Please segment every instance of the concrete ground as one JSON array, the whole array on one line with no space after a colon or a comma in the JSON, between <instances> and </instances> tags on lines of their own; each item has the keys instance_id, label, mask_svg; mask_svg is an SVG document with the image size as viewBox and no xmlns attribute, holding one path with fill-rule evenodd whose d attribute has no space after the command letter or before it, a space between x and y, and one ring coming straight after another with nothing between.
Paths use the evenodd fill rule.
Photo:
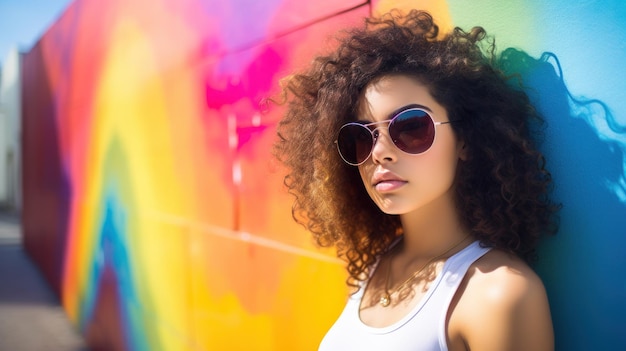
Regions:
<instances>
[{"instance_id":1,"label":"concrete ground","mask_svg":"<svg viewBox=\"0 0 626 351\"><path fill-rule=\"evenodd\" d=\"M0 351L72 351L87 350L84 341L68 320L57 298L45 281L37 268L23 250L21 244L21 230L19 216L15 213L0 210Z\"/></svg>"}]
</instances>

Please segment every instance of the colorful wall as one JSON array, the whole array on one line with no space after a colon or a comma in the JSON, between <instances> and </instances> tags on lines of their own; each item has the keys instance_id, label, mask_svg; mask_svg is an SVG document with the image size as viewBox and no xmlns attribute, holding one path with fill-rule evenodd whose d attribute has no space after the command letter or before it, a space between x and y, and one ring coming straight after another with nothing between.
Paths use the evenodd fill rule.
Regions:
<instances>
[{"instance_id":1,"label":"colorful wall","mask_svg":"<svg viewBox=\"0 0 626 351\"><path fill-rule=\"evenodd\" d=\"M395 7L430 9L445 29L481 25L496 37L506 70L522 74L534 101L547 118L544 148L556 182L555 195L563 204L560 233L543 244L538 269L546 284L551 299L558 350L618 349L626 347L626 235L626 70L626 5L620 0L599 2L482 0L478 1L236 0L76 0L23 58L23 222L25 247L59 295L68 314L94 350L313 350L339 313L346 297L343 268L330 251L315 249L305 231L291 221L291 199L282 188L282 171L269 154L281 108L263 104L264 99L277 93L280 78L309 62L313 54L329 48L328 36L372 13Z\"/></svg>"}]
</instances>

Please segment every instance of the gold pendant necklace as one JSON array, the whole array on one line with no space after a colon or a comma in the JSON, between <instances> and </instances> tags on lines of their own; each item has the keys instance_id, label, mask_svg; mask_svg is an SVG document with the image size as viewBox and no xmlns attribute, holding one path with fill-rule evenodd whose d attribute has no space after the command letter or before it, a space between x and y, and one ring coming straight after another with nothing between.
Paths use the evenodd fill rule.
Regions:
<instances>
[{"instance_id":1,"label":"gold pendant necklace","mask_svg":"<svg viewBox=\"0 0 626 351\"><path fill-rule=\"evenodd\" d=\"M388 263L387 270L385 285L385 291L383 295L379 298L379 304L383 307L388 307L391 303L391 295L396 293L400 291L404 286L413 280L427 267L432 263L437 260L441 258L451 251L457 247L469 237L468 235L451 247L441 254L431 259L424 265L420 269L416 270L413 274L394 289L390 293L389 288L389 284L391 269L391 256Z\"/></svg>"}]
</instances>

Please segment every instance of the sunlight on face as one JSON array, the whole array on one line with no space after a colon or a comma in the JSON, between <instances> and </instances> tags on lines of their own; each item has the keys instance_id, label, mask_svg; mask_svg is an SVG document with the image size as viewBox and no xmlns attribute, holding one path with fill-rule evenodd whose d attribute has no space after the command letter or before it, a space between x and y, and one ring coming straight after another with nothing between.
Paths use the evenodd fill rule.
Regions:
<instances>
[{"instance_id":1,"label":"sunlight on face","mask_svg":"<svg viewBox=\"0 0 626 351\"><path fill-rule=\"evenodd\" d=\"M437 125L434 129L435 135L432 146L425 152L417 155L404 152L397 148L390 138L387 126L383 124L377 128L379 134L369 159L358 167L364 185L369 195L382 211L389 214L405 214L435 205L441 201L450 201L452 197L452 189L458 161L463 155L463 143L457 140L450 124ZM396 75L383 77L369 84L364 91L359 108L360 114L358 119L373 122L389 120L397 110L409 105L418 105L430 114L435 122L445 122L449 121L446 109L434 99L426 86L415 79L405 76Z\"/></svg>"}]
</instances>

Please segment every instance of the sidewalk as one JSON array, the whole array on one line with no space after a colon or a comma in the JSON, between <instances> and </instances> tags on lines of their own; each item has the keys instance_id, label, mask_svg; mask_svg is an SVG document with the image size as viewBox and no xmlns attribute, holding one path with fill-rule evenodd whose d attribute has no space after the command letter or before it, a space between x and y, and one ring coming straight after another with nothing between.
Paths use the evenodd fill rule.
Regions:
<instances>
[{"instance_id":1,"label":"sidewalk","mask_svg":"<svg viewBox=\"0 0 626 351\"><path fill-rule=\"evenodd\" d=\"M87 350L83 340L68 320L57 298L44 280L39 271L22 248L20 221L16 214L0 211L0 351L72 351Z\"/></svg>"}]
</instances>

